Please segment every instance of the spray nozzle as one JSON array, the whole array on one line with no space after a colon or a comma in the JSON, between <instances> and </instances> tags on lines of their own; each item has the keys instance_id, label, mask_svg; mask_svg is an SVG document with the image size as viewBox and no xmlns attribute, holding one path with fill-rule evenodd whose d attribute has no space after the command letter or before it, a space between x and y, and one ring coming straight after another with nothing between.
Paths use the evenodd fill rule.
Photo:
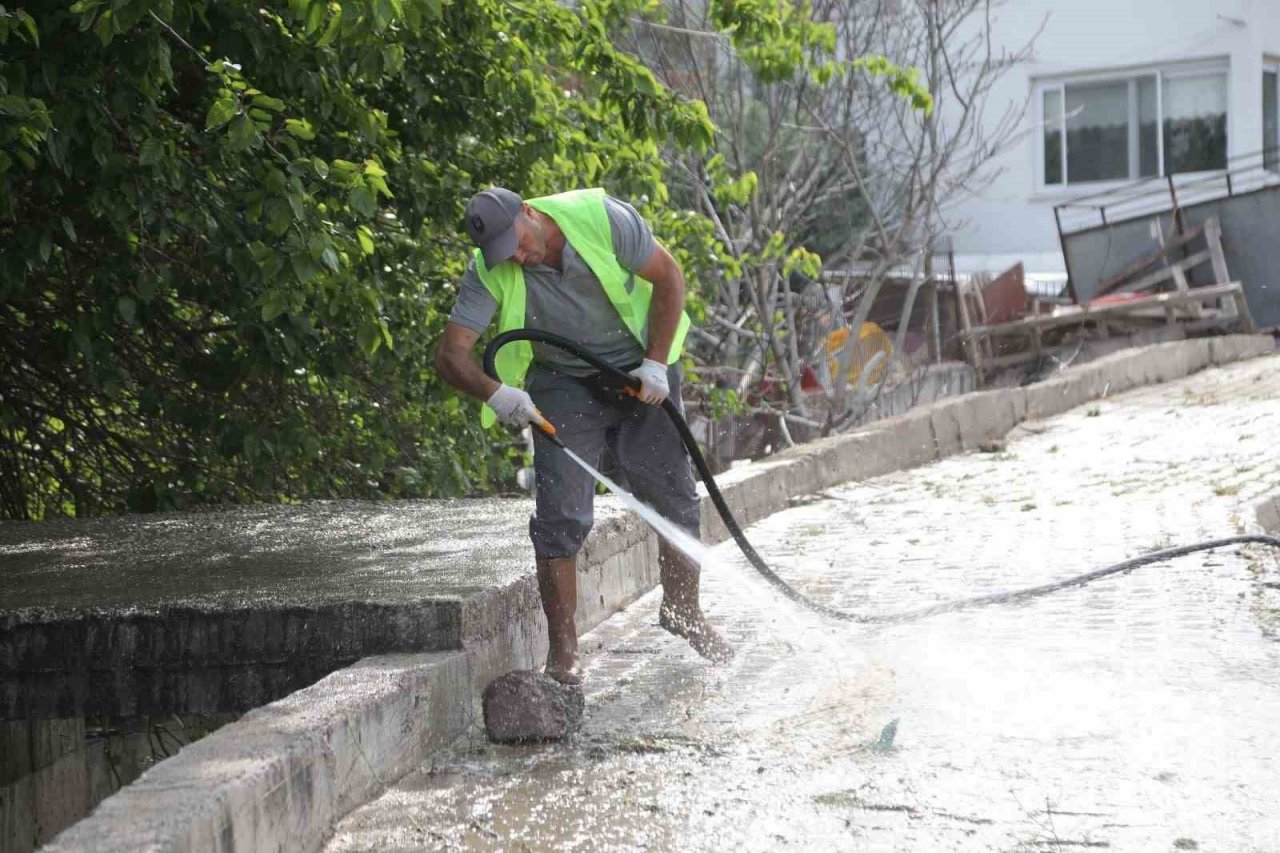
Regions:
<instances>
[{"instance_id":1,"label":"spray nozzle","mask_svg":"<svg viewBox=\"0 0 1280 853\"><path fill-rule=\"evenodd\" d=\"M563 442L558 438L556 427L549 422L539 414L538 419L534 422L545 434L552 443L561 448L565 449Z\"/></svg>"}]
</instances>

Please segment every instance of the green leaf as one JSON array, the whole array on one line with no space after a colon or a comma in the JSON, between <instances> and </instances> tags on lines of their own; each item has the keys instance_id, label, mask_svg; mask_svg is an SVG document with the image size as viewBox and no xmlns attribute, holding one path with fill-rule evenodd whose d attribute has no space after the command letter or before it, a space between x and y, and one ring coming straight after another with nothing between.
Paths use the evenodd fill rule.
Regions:
<instances>
[{"instance_id":1,"label":"green leaf","mask_svg":"<svg viewBox=\"0 0 1280 853\"><path fill-rule=\"evenodd\" d=\"M205 129L207 131L213 130L225 124L235 116L239 107L239 101L232 95L227 95L214 102L207 115Z\"/></svg>"},{"instance_id":2,"label":"green leaf","mask_svg":"<svg viewBox=\"0 0 1280 853\"><path fill-rule=\"evenodd\" d=\"M240 113L231 120L228 130L228 141L233 151L246 151L253 147L258 139L258 130L246 114Z\"/></svg>"},{"instance_id":3,"label":"green leaf","mask_svg":"<svg viewBox=\"0 0 1280 853\"><path fill-rule=\"evenodd\" d=\"M149 166L154 164L162 158L165 152L164 144L162 140L155 137L148 137L143 143L140 148L139 155L139 164L145 166Z\"/></svg>"},{"instance_id":4,"label":"green leaf","mask_svg":"<svg viewBox=\"0 0 1280 853\"><path fill-rule=\"evenodd\" d=\"M282 171L273 167L269 167L266 171L263 181L263 185L267 192L273 194L280 195L285 193L287 185L287 181L286 177Z\"/></svg>"},{"instance_id":5,"label":"green leaf","mask_svg":"<svg viewBox=\"0 0 1280 853\"><path fill-rule=\"evenodd\" d=\"M270 322L274 320L286 311L288 306L288 297L286 293L277 289L272 289L265 292L261 299L261 318L263 322Z\"/></svg>"},{"instance_id":6,"label":"green leaf","mask_svg":"<svg viewBox=\"0 0 1280 853\"><path fill-rule=\"evenodd\" d=\"M120 316L127 324L132 325L135 321L137 305L135 300L128 296L121 296L117 302L117 311Z\"/></svg>"},{"instance_id":7,"label":"green leaf","mask_svg":"<svg viewBox=\"0 0 1280 853\"><path fill-rule=\"evenodd\" d=\"M360 214L366 217L373 217L377 211L376 195L367 186L356 186L348 194L348 203Z\"/></svg>"},{"instance_id":8,"label":"green leaf","mask_svg":"<svg viewBox=\"0 0 1280 853\"><path fill-rule=\"evenodd\" d=\"M402 69L404 64L405 52L403 47L399 45L391 45L383 48L382 53L383 68L384 74L391 75L398 74Z\"/></svg>"},{"instance_id":9,"label":"green leaf","mask_svg":"<svg viewBox=\"0 0 1280 853\"><path fill-rule=\"evenodd\" d=\"M315 131L311 123L304 119L286 119L285 124L285 130L291 135L304 140L313 140L316 135Z\"/></svg>"},{"instance_id":10,"label":"green leaf","mask_svg":"<svg viewBox=\"0 0 1280 853\"><path fill-rule=\"evenodd\" d=\"M317 47L324 47L332 43L340 32L343 15L343 10L340 6L331 16L323 34L317 39L315 43Z\"/></svg>"},{"instance_id":11,"label":"green leaf","mask_svg":"<svg viewBox=\"0 0 1280 853\"><path fill-rule=\"evenodd\" d=\"M0 114L8 115L16 119L21 120L30 118L34 111L31 100L17 95L0 95Z\"/></svg>"},{"instance_id":12,"label":"green leaf","mask_svg":"<svg viewBox=\"0 0 1280 853\"><path fill-rule=\"evenodd\" d=\"M371 229L365 225L360 225L357 230L357 236L361 250L366 255L372 255L375 251L375 245Z\"/></svg>"},{"instance_id":13,"label":"green leaf","mask_svg":"<svg viewBox=\"0 0 1280 853\"><path fill-rule=\"evenodd\" d=\"M331 271L336 272L340 270L340 262L337 254L331 245L324 248L321 257L321 262Z\"/></svg>"},{"instance_id":14,"label":"green leaf","mask_svg":"<svg viewBox=\"0 0 1280 853\"><path fill-rule=\"evenodd\" d=\"M30 14L20 9L15 13L28 32L34 45L38 47L40 46L39 32L35 21Z\"/></svg>"},{"instance_id":15,"label":"green leaf","mask_svg":"<svg viewBox=\"0 0 1280 853\"><path fill-rule=\"evenodd\" d=\"M279 237L286 233L293 222L292 208L283 198L273 197L266 200L263 206L263 210L266 220L267 229L272 235Z\"/></svg>"},{"instance_id":16,"label":"green leaf","mask_svg":"<svg viewBox=\"0 0 1280 853\"><path fill-rule=\"evenodd\" d=\"M324 20L324 16L326 9L326 4L317 0L313 0L307 14L305 28L305 32L308 37L318 31Z\"/></svg>"},{"instance_id":17,"label":"green leaf","mask_svg":"<svg viewBox=\"0 0 1280 853\"><path fill-rule=\"evenodd\" d=\"M78 242L76 230L72 221L68 216L61 216L61 224L65 233L69 240L74 243Z\"/></svg>"},{"instance_id":18,"label":"green leaf","mask_svg":"<svg viewBox=\"0 0 1280 853\"><path fill-rule=\"evenodd\" d=\"M372 356L383 343L383 338L381 328L375 321L365 321L359 327L357 333L357 342L361 350L367 355Z\"/></svg>"},{"instance_id":19,"label":"green leaf","mask_svg":"<svg viewBox=\"0 0 1280 853\"><path fill-rule=\"evenodd\" d=\"M115 26L114 13L110 8L102 12L93 26L93 30L104 47L109 45L113 39L115 34Z\"/></svg>"},{"instance_id":20,"label":"green leaf","mask_svg":"<svg viewBox=\"0 0 1280 853\"><path fill-rule=\"evenodd\" d=\"M394 17L394 10L390 0L373 0L372 5L375 27L374 25L375 32L383 32L391 23Z\"/></svg>"},{"instance_id":21,"label":"green leaf","mask_svg":"<svg viewBox=\"0 0 1280 853\"><path fill-rule=\"evenodd\" d=\"M320 268L306 251L298 251L290 254L289 258L292 269L299 282L304 284L308 282L320 272Z\"/></svg>"},{"instance_id":22,"label":"green leaf","mask_svg":"<svg viewBox=\"0 0 1280 853\"><path fill-rule=\"evenodd\" d=\"M375 175L371 175L366 178L368 186L388 198L394 198L384 178Z\"/></svg>"},{"instance_id":23,"label":"green leaf","mask_svg":"<svg viewBox=\"0 0 1280 853\"><path fill-rule=\"evenodd\" d=\"M253 97L252 101L253 106L267 110L278 112L284 110L286 105L284 101L277 98L259 94Z\"/></svg>"}]
</instances>

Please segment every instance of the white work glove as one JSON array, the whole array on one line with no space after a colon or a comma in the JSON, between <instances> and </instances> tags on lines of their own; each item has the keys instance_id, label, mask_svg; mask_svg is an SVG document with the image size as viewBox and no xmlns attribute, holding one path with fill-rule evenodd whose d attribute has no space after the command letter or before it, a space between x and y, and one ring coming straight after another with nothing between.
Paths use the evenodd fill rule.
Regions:
<instances>
[{"instance_id":1,"label":"white work glove","mask_svg":"<svg viewBox=\"0 0 1280 853\"><path fill-rule=\"evenodd\" d=\"M493 410L501 422L509 426L521 428L531 422L542 423L543 419L531 398L525 391L502 383L486 402Z\"/></svg>"},{"instance_id":2,"label":"white work glove","mask_svg":"<svg viewBox=\"0 0 1280 853\"><path fill-rule=\"evenodd\" d=\"M643 384L637 396L644 402L653 405L659 405L668 397L670 392L667 375L667 366L657 361L646 358L639 367L631 371L630 375L640 379Z\"/></svg>"}]
</instances>

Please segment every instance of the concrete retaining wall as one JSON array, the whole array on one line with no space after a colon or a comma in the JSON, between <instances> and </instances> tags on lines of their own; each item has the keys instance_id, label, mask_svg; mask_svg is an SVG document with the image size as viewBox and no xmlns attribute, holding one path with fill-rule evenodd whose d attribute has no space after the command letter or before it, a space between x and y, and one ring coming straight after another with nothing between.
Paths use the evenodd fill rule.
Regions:
<instances>
[{"instance_id":1,"label":"concrete retaining wall","mask_svg":"<svg viewBox=\"0 0 1280 853\"><path fill-rule=\"evenodd\" d=\"M152 769L132 785L103 802L93 814L59 836L47 849L55 851L218 850L317 850L337 819L474 725L478 689L501 672L534 664L545 651L545 632L532 576L469 599L463 610L463 650L448 654L374 656L249 714ZM1168 381L1199 370L1273 352L1276 345L1270 336L1234 336L1168 343L1110 355L1028 388L1001 389L966 395L876 423L857 432L798 447L759 463L729 472L717 481L743 526L788 506L793 498L851 480L864 479L977 448L981 443L1000 438L1020 421L1056 415L1088 401L1150 383ZM656 538L634 517L607 522L593 533L580 561L579 629L589 629L657 583ZM726 531L705 499L702 530L709 541L724 539Z\"/></svg>"},{"instance_id":2,"label":"concrete retaining wall","mask_svg":"<svg viewBox=\"0 0 1280 853\"><path fill-rule=\"evenodd\" d=\"M69 717L82 714L131 717L176 713L205 714L247 710L286 695L343 666L375 652L448 648L458 631L455 603L429 600L413 606L353 601L341 604L264 610L251 607L220 609L173 607L157 613L55 618L0 615L5 669L20 669L19 677L6 678L0 692L0 711L6 719Z\"/></svg>"},{"instance_id":3,"label":"concrete retaining wall","mask_svg":"<svg viewBox=\"0 0 1280 853\"><path fill-rule=\"evenodd\" d=\"M102 802L92 815L64 832L43 849L51 851L270 850L314 850L322 844L336 820L418 765L471 723L472 676L466 652L370 657L284 699L253 711L146 772L132 785Z\"/></svg>"}]
</instances>

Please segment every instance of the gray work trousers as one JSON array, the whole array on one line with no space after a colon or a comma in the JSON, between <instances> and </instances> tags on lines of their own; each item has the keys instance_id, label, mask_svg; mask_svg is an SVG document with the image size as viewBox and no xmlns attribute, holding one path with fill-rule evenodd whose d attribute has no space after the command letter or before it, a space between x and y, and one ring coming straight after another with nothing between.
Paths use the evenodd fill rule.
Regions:
<instances>
[{"instance_id":1,"label":"gray work trousers","mask_svg":"<svg viewBox=\"0 0 1280 853\"><path fill-rule=\"evenodd\" d=\"M525 388L564 444L599 470L603 450L609 449L627 487L636 497L697 538L700 530L700 502L695 489L691 462L675 428L666 412L629 396L616 400L593 391L584 380L536 366L532 367ZM593 502L596 480L534 427L534 464L536 480L535 513L530 522L530 534L538 559L576 556L593 524ZM671 400L684 412L680 394L681 370L674 364L668 370Z\"/></svg>"}]
</instances>

